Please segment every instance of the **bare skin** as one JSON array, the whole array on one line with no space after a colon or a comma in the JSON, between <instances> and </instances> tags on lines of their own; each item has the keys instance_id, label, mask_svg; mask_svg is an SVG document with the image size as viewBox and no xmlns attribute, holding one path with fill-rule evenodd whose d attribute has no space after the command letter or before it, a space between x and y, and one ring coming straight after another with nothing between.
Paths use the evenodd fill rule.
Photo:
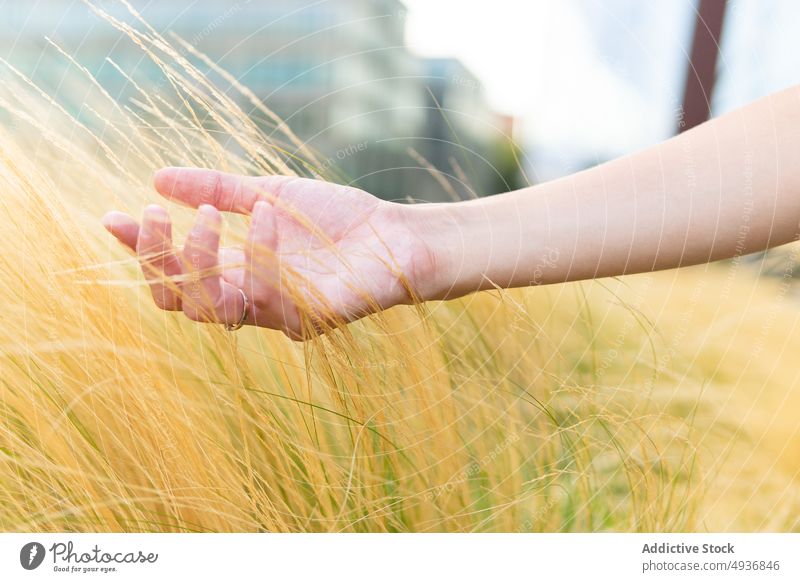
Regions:
<instances>
[{"instance_id":1,"label":"bare skin","mask_svg":"<svg viewBox=\"0 0 800 582\"><path fill-rule=\"evenodd\" d=\"M103 217L104 226L126 246L138 252L159 308L182 311L193 320L235 324L242 312L241 288L250 300L246 324L281 329L296 340L311 334L300 322L298 308L281 283L282 273L297 273L305 283L307 305L318 305L323 316L346 322L411 300L448 299L496 286L509 288L660 270L733 257L795 241L800 233L800 87L795 87L763 99L646 150L555 181L496 196L461 203L406 205L385 202L360 190L319 181L287 177L241 177L205 170L167 168L156 173L155 187L163 196L198 209L196 223L183 249L173 248L168 213L157 205L145 209L141 225L124 213L112 212ZM245 249L219 249L220 211L253 215ZM183 282L180 294L158 281L195 271L209 274L199 279L204 292L191 298ZM219 262L223 274L213 273Z\"/></svg>"}]
</instances>

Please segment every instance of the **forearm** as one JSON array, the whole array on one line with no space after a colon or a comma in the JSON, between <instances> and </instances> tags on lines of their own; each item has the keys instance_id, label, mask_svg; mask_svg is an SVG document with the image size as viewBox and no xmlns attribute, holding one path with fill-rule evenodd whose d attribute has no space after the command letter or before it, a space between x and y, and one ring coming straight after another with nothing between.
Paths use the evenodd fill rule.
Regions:
<instances>
[{"instance_id":1,"label":"forearm","mask_svg":"<svg viewBox=\"0 0 800 582\"><path fill-rule=\"evenodd\" d=\"M794 88L759 101L646 150L552 182L506 194L462 203L420 206L417 210L437 263L437 279L424 289L425 298L454 297L493 286L512 287L562 282L672 268L731 257L790 242L797 237L800 218L800 89Z\"/></svg>"}]
</instances>

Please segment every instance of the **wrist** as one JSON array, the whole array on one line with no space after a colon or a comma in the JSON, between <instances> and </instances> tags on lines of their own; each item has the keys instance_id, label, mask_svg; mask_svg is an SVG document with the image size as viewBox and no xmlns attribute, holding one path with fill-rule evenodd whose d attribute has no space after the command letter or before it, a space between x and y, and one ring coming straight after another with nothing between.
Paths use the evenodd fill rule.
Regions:
<instances>
[{"instance_id":1,"label":"wrist","mask_svg":"<svg viewBox=\"0 0 800 582\"><path fill-rule=\"evenodd\" d=\"M568 208L558 213L555 224L548 222L547 213L540 211L540 206L546 207L547 190L533 191L527 189L518 191L464 202L419 204L406 207L411 228L427 250L429 271L416 278L418 297L423 300L438 299L453 299L476 291L553 283L567 280L573 265L564 243L573 241L555 233L565 231L571 232Z\"/></svg>"},{"instance_id":2,"label":"wrist","mask_svg":"<svg viewBox=\"0 0 800 582\"><path fill-rule=\"evenodd\" d=\"M477 201L451 203L424 203L407 206L407 219L411 231L422 247L421 260L414 266L414 290L420 300L453 299L491 286L489 281L492 249L492 223Z\"/></svg>"}]
</instances>

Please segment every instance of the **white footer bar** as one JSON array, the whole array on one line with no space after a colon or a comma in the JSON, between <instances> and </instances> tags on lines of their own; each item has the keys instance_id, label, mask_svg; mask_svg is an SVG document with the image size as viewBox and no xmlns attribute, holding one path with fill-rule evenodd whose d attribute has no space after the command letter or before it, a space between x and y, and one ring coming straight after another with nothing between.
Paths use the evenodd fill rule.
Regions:
<instances>
[{"instance_id":1,"label":"white footer bar","mask_svg":"<svg viewBox=\"0 0 800 582\"><path fill-rule=\"evenodd\" d=\"M79 580L140 581L205 579L248 580L375 581L470 580L647 580L800 580L800 534L353 534L349 535L297 534L0 534L0 580Z\"/></svg>"}]
</instances>

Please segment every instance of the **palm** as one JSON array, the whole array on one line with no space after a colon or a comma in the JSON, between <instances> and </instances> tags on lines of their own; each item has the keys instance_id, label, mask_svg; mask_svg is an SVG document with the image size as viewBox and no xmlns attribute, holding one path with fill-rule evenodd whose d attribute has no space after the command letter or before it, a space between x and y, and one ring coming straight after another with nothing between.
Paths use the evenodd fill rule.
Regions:
<instances>
[{"instance_id":1,"label":"palm","mask_svg":"<svg viewBox=\"0 0 800 582\"><path fill-rule=\"evenodd\" d=\"M334 315L349 321L379 308L385 308L409 299L406 286L413 276L415 258L419 261L424 252L421 242L411 234L396 207L357 189L315 180L282 177L270 180L270 191L277 198L275 227L277 236L276 249L281 272L290 274L293 279L309 286L312 304L320 298ZM222 263L232 267L225 269L223 277L235 286L243 284L245 272L243 267L244 250L228 249L222 255Z\"/></svg>"}]
</instances>

